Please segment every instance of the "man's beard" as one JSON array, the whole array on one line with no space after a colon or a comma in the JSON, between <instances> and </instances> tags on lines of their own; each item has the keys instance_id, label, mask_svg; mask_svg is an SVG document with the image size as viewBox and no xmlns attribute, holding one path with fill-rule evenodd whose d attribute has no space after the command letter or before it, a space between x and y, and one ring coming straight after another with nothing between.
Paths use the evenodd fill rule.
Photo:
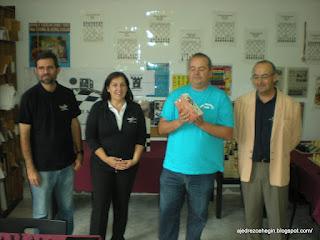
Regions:
<instances>
[{"instance_id":1,"label":"man's beard","mask_svg":"<svg viewBox=\"0 0 320 240\"><path fill-rule=\"evenodd\" d=\"M44 84L49 84L47 85L53 84L57 81L56 80L55 78L48 78L44 79L40 79L40 82Z\"/></svg>"}]
</instances>

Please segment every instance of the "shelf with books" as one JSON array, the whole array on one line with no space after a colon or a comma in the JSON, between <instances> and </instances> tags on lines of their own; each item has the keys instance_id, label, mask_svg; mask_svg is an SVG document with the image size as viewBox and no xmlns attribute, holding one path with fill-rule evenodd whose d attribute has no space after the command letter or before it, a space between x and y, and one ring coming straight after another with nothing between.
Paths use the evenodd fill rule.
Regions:
<instances>
[{"instance_id":1,"label":"shelf with books","mask_svg":"<svg viewBox=\"0 0 320 240\"><path fill-rule=\"evenodd\" d=\"M22 159L19 141L18 128L16 122L18 109L15 105L13 96L17 88L16 63L16 45L15 38L11 38L11 34L8 34L9 38L0 39L0 217L6 217L16 205L23 197L23 188ZM0 6L0 30L6 31L9 33L13 31L16 36L20 27L19 22L15 20L15 7ZM9 94L12 98L8 98Z\"/></svg>"}]
</instances>

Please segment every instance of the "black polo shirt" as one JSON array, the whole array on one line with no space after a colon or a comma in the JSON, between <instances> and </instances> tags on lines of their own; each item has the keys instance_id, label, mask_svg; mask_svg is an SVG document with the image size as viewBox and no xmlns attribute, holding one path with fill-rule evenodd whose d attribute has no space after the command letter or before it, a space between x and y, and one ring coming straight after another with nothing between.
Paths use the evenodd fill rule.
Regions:
<instances>
[{"instance_id":1,"label":"black polo shirt","mask_svg":"<svg viewBox=\"0 0 320 240\"><path fill-rule=\"evenodd\" d=\"M71 121L81 113L72 90L58 84L54 92L47 92L40 83L25 92L21 100L19 118L19 122L31 125L30 138L33 162L38 171L45 171L58 170L68 166L74 162L75 158L71 128Z\"/></svg>"},{"instance_id":2,"label":"black polo shirt","mask_svg":"<svg viewBox=\"0 0 320 240\"><path fill-rule=\"evenodd\" d=\"M261 161L270 162L270 142L272 130L274 114L277 93L275 93L275 96L269 101L264 104L256 93L256 100L255 123L255 129L254 148L252 157L253 161Z\"/></svg>"}]
</instances>

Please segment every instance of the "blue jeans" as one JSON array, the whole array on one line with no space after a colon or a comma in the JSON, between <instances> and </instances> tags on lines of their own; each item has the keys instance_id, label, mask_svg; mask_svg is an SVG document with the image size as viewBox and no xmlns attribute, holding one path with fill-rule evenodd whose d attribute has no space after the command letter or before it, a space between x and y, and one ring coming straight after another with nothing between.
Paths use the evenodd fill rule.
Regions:
<instances>
[{"instance_id":1,"label":"blue jeans","mask_svg":"<svg viewBox=\"0 0 320 240\"><path fill-rule=\"evenodd\" d=\"M208 213L208 206L213 192L214 180L214 174L191 175L187 175L173 172L164 168L160 177L160 223L159 240L178 240L180 219L180 211L184 202L185 194L187 198L188 210L186 238L188 240L200 240L201 234L206 224Z\"/></svg>"},{"instance_id":2,"label":"blue jeans","mask_svg":"<svg viewBox=\"0 0 320 240\"><path fill-rule=\"evenodd\" d=\"M56 219L63 220L67 221L67 233L72 235L73 229L73 215L74 211L73 200L73 194L74 172L72 165L63 169L54 171L40 171L39 173L41 177L41 185L38 187L31 185L32 198L33 210L33 218L41 219L42 218L48 218L49 209L50 209L52 202L53 191L54 191L54 195L57 202L58 211L55 217Z\"/></svg>"}]
</instances>

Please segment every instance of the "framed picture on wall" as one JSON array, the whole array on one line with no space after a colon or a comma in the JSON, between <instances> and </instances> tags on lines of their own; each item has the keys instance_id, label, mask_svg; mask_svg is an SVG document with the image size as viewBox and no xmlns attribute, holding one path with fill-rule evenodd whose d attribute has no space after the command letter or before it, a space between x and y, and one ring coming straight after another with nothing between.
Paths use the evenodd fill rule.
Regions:
<instances>
[{"instance_id":1,"label":"framed picture on wall","mask_svg":"<svg viewBox=\"0 0 320 240\"><path fill-rule=\"evenodd\" d=\"M288 68L288 75L287 73L288 79L288 87L287 92L288 90L288 95L294 97L307 97L308 83L308 68L300 67L294 68L296 67L292 67Z\"/></svg>"},{"instance_id":2,"label":"framed picture on wall","mask_svg":"<svg viewBox=\"0 0 320 240\"><path fill-rule=\"evenodd\" d=\"M45 50L50 50L57 55L60 67L70 67L70 23L29 23L29 66L34 68L35 64L34 61L38 53Z\"/></svg>"}]
</instances>

